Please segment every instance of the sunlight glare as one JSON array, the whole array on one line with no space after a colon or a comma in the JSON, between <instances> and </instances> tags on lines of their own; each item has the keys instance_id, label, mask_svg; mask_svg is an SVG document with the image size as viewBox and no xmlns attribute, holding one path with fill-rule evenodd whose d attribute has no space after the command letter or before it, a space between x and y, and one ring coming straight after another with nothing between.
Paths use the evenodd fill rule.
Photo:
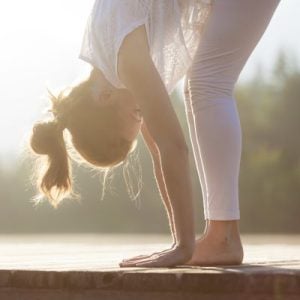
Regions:
<instances>
[{"instance_id":1,"label":"sunlight glare","mask_svg":"<svg viewBox=\"0 0 300 300\"><path fill-rule=\"evenodd\" d=\"M40 117L41 109L45 104L45 100L40 99L45 93L47 84L55 87L69 84L86 66L78 59L78 55L85 23L92 4L92 0L85 1L57 0L45 1L30 0L26 1L0 1L0 27L1 49L0 62L1 66L0 73L1 86L0 93L2 108L0 112L0 132L2 139L0 154L4 154L7 158L20 151L24 130L28 130L35 119Z\"/></svg>"},{"instance_id":2,"label":"sunlight glare","mask_svg":"<svg viewBox=\"0 0 300 300\"><path fill-rule=\"evenodd\" d=\"M21 150L24 135L31 127L34 121L40 117L44 107L49 105L43 97L46 93L47 86L56 88L70 84L89 66L78 58L83 33L88 15L93 4L93 0L78 1L68 0L54 0L48 1L34 0L0 1L0 36L1 40L0 71L1 86L0 91L1 106L0 115L0 134L2 139L0 149L0 165L15 157ZM255 68L255 64L260 61L270 64L281 45L287 45L294 52L299 54L300 43L298 38L300 26L299 22L300 4L298 0L282 1L263 39L251 57L247 66L243 71L241 77L248 77Z\"/></svg>"}]
</instances>

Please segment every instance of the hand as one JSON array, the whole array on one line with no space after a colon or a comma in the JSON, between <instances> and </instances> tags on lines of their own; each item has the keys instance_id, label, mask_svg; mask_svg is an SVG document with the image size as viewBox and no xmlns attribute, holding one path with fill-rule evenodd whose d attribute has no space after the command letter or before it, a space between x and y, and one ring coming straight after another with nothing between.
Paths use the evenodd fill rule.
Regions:
<instances>
[{"instance_id":1,"label":"hand","mask_svg":"<svg viewBox=\"0 0 300 300\"><path fill-rule=\"evenodd\" d=\"M122 262L118 265L121 267L170 267L186 263L192 256L194 247L182 247L177 245L176 247L162 251L157 254L154 254L145 258L142 258L130 261Z\"/></svg>"},{"instance_id":2,"label":"hand","mask_svg":"<svg viewBox=\"0 0 300 300\"><path fill-rule=\"evenodd\" d=\"M141 255L135 256L131 258L125 259L123 259L121 263L128 262L133 262L143 259L149 258L157 255L163 253L167 252L175 248L176 246L176 242L174 242L171 247L171 248L156 252L155 252L151 254Z\"/></svg>"}]
</instances>

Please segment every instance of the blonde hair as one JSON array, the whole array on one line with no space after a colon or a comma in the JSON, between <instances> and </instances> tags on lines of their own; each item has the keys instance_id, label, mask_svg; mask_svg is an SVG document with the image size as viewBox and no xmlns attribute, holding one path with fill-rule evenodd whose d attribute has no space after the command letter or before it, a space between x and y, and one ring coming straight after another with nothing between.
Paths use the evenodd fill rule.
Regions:
<instances>
[{"instance_id":1,"label":"blonde hair","mask_svg":"<svg viewBox=\"0 0 300 300\"><path fill-rule=\"evenodd\" d=\"M38 201L45 196L55 208L65 197L78 197L72 187L72 172L71 163L72 159L80 163L86 163L90 166L106 170L119 165L126 159L127 155L135 149L137 141L128 141L120 136L121 121L117 118L115 106L113 104L102 107L96 104L91 95L91 84L89 80L85 80L70 89L66 95L66 90L61 91L57 97L48 91L52 106L50 110L53 115L53 119L39 121L34 124L30 137L30 149L41 159L37 159L33 169L33 179L39 194L34 199ZM67 128L68 134L66 139L63 130ZM71 156L68 154L76 153L80 155Z\"/></svg>"}]
</instances>

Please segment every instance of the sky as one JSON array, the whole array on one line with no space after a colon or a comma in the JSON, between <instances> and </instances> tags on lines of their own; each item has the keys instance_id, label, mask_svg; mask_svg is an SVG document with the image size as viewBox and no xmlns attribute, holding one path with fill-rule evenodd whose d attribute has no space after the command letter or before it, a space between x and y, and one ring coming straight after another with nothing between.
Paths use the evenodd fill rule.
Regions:
<instances>
[{"instance_id":1,"label":"sky","mask_svg":"<svg viewBox=\"0 0 300 300\"><path fill-rule=\"evenodd\" d=\"M1 41L0 56L0 97L1 101L0 120L0 133L1 137L0 150L0 167L19 156L21 152L33 122L44 116L43 112L48 103L45 97L47 87L56 90L69 84L76 80L89 69L88 65L78 58L84 29L88 15L93 4L93 0L76 1L72 0L30 0L24 1L20 0L0 1L0 37ZM266 75L271 70L273 62L280 49L288 49L294 57L299 66L300 59L300 0L281 0L269 26L247 63L240 76L240 82L250 79L259 64L266 70Z\"/></svg>"}]
</instances>

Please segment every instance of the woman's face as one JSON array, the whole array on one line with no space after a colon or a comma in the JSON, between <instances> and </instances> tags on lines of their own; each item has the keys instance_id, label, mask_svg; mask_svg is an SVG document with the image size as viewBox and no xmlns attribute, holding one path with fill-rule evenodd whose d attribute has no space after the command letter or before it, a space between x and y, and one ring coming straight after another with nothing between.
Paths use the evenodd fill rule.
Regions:
<instances>
[{"instance_id":1,"label":"woman's face","mask_svg":"<svg viewBox=\"0 0 300 300\"><path fill-rule=\"evenodd\" d=\"M111 86L103 87L97 85L93 87L93 97L94 101L96 101L98 105L103 106L110 105L114 105L116 108L117 117L121 120L121 133L122 137L129 141L133 141L137 136L140 130L143 121L141 111L136 100L135 99L128 89L117 89Z\"/></svg>"},{"instance_id":2,"label":"woman's face","mask_svg":"<svg viewBox=\"0 0 300 300\"><path fill-rule=\"evenodd\" d=\"M140 130L143 121L141 111L135 99L131 93L126 89L119 89L112 93L112 101L116 101L115 102L117 109L118 116L123 122L124 126L121 130L121 133L124 138L129 141L133 141L137 136Z\"/></svg>"}]
</instances>

